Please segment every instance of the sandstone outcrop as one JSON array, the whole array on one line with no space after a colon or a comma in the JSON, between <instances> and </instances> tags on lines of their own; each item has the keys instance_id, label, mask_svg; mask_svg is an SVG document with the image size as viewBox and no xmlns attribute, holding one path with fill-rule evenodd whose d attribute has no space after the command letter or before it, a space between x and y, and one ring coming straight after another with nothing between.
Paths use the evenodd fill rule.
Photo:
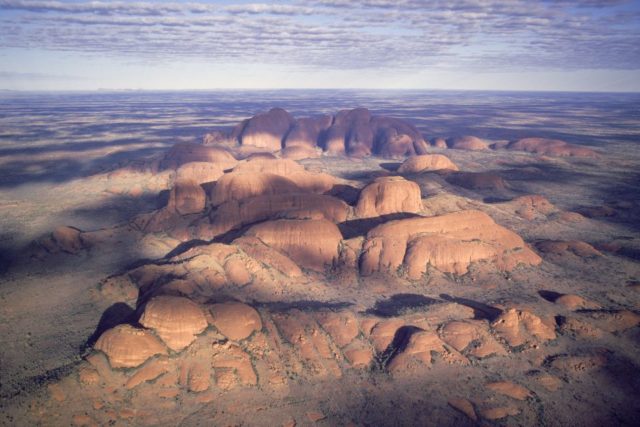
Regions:
<instances>
[{"instance_id":1,"label":"sandstone outcrop","mask_svg":"<svg viewBox=\"0 0 640 427\"><path fill-rule=\"evenodd\" d=\"M597 153L593 150L588 148L571 144L561 140L544 138L524 138L510 143L506 146L508 150L514 150L530 152L542 155L557 156L593 157L597 157Z\"/></svg>"},{"instance_id":2,"label":"sandstone outcrop","mask_svg":"<svg viewBox=\"0 0 640 427\"><path fill-rule=\"evenodd\" d=\"M441 271L459 274L465 273L471 263L481 261L492 262L498 269L511 270L519 263L535 265L541 262L540 258L530 250L518 235L498 225L487 214L477 211L464 211L433 217L421 217L390 221L374 228L367 234L360 260L360 272L364 275L369 275L375 272L395 272L402 266L408 277L415 280L420 278L426 272L429 265Z\"/></svg>"},{"instance_id":3,"label":"sandstone outcrop","mask_svg":"<svg viewBox=\"0 0 640 427\"><path fill-rule=\"evenodd\" d=\"M224 170L234 167L237 161L229 151L221 147L213 146L207 146L199 144L186 142L181 142L176 144L169 150L160 163L161 169L176 169L187 163L194 162L206 162L215 164Z\"/></svg>"},{"instance_id":4,"label":"sandstone outcrop","mask_svg":"<svg viewBox=\"0 0 640 427\"><path fill-rule=\"evenodd\" d=\"M239 201L257 196L293 193L300 193L301 189L291 180L282 176L271 173L258 172L250 173L246 173L233 171L221 177L213 188L210 196L211 202L214 207L229 201Z\"/></svg>"},{"instance_id":5,"label":"sandstone outcrop","mask_svg":"<svg viewBox=\"0 0 640 427\"><path fill-rule=\"evenodd\" d=\"M551 240L537 242L536 246L541 252L556 255L563 255L569 253L571 253L579 257L586 258L602 256L602 253L586 242L574 240L569 241Z\"/></svg>"},{"instance_id":6,"label":"sandstone outcrop","mask_svg":"<svg viewBox=\"0 0 640 427\"><path fill-rule=\"evenodd\" d=\"M273 108L267 112L256 115L247 121L239 137L240 144L265 149L271 151L278 151L282 148L283 140L294 122L294 118L287 112L280 108Z\"/></svg>"},{"instance_id":7,"label":"sandstone outcrop","mask_svg":"<svg viewBox=\"0 0 640 427\"><path fill-rule=\"evenodd\" d=\"M129 368L139 366L151 357L157 354L166 354L166 349L159 340L147 330L135 328L129 325L123 324L115 327L104 332L97 341L94 347L107 355L110 364L112 368Z\"/></svg>"},{"instance_id":8,"label":"sandstone outcrop","mask_svg":"<svg viewBox=\"0 0 640 427\"><path fill-rule=\"evenodd\" d=\"M215 163L205 162L190 162L182 165L176 170L175 182L194 182L198 184L203 184L213 182L220 178L224 173L224 172L221 166Z\"/></svg>"},{"instance_id":9,"label":"sandstone outcrop","mask_svg":"<svg viewBox=\"0 0 640 427\"><path fill-rule=\"evenodd\" d=\"M224 335L230 339L236 341L242 340L247 338L253 333L262 329L262 322L260 316L256 310L249 305L237 302L228 302L215 304L211 306L210 310L212 318L212 324Z\"/></svg>"},{"instance_id":10,"label":"sandstone outcrop","mask_svg":"<svg viewBox=\"0 0 640 427\"><path fill-rule=\"evenodd\" d=\"M315 148L320 140L322 139L324 133L331 125L334 117L327 115L322 116L307 118L303 118L296 120L288 133L284 142L284 147L288 149L294 147Z\"/></svg>"},{"instance_id":11,"label":"sandstone outcrop","mask_svg":"<svg viewBox=\"0 0 640 427\"><path fill-rule=\"evenodd\" d=\"M552 321L545 321L536 315L527 310L520 310L511 308L504 311L491 325L493 330L512 347L516 347L528 345L533 345L556 338L555 328Z\"/></svg>"},{"instance_id":12,"label":"sandstone outcrop","mask_svg":"<svg viewBox=\"0 0 640 427\"><path fill-rule=\"evenodd\" d=\"M406 180L398 176L392 177L382 177L378 178L361 190L355 209L355 215L362 218L376 217L396 213L416 213L422 210L422 204L420 187L415 182Z\"/></svg>"},{"instance_id":13,"label":"sandstone outcrop","mask_svg":"<svg viewBox=\"0 0 640 427\"><path fill-rule=\"evenodd\" d=\"M487 142L477 137L473 136L462 136L448 139L447 144L448 148L455 149L471 151L479 151L488 150L489 146Z\"/></svg>"},{"instance_id":14,"label":"sandstone outcrop","mask_svg":"<svg viewBox=\"0 0 640 427\"><path fill-rule=\"evenodd\" d=\"M300 193L292 193L288 194L277 194L252 197L241 200L231 200L220 205L211 215L210 221L213 235L218 235L243 226L267 220L290 216L295 213L299 217L312 217L318 214L331 222L338 223L345 221L349 215L350 209L346 203L334 197L320 194Z\"/></svg>"},{"instance_id":15,"label":"sandstone outcrop","mask_svg":"<svg viewBox=\"0 0 640 427\"><path fill-rule=\"evenodd\" d=\"M193 342L198 334L204 331L207 326L207 321L203 310L196 304L187 298L181 297L163 295L151 299L146 305L143 313L139 320L141 324L147 328L154 330L159 337L163 340L168 347L175 351L179 351L183 349Z\"/></svg>"},{"instance_id":16,"label":"sandstone outcrop","mask_svg":"<svg viewBox=\"0 0 640 427\"><path fill-rule=\"evenodd\" d=\"M174 187L171 189L167 206L170 211L175 211L182 215L196 214L201 212L204 210L206 203L206 194L204 190L196 181L183 180L175 183Z\"/></svg>"},{"instance_id":17,"label":"sandstone outcrop","mask_svg":"<svg viewBox=\"0 0 640 427\"><path fill-rule=\"evenodd\" d=\"M269 221L253 226L247 231L246 236L256 237L269 246L280 250L286 254L300 266L322 272L327 266L331 266L338 257L339 246L343 236L336 225L328 220L322 219L301 220L297 219L280 219L282 220Z\"/></svg>"},{"instance_id":18,"label":"sandstone outcrop","mask_svg":"<svg viewBox=\"0 0 640 427\"><path fill-rule=\"evenodd\" d=\"M434 171L447 169L448 170L459 171L458 167L446 156L438 154L426 154L424 155L418 155L407 158L398 169L397 173L405 174L418 173L428 171Z\"/></svg>"}]
</instances>

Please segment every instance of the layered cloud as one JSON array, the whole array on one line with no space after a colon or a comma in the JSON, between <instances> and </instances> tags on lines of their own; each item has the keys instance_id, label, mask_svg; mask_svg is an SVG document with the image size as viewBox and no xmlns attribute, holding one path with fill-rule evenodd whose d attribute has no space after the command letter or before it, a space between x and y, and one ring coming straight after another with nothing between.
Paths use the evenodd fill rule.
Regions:
<instances>
[{"instance_id":1,"label":"layered cloud","mask_svg":"<svg viewBox=\"0 0 640 427\"><path fill-rule=\"evenodd\" d=\"M639 13L637 5L620 1L565 1L423 0L303 0L273 3L199 2L83 2L0 0L0 48L37 49L86 53L104 56L158 62L192 57L217 63L264 63L316 69L441 69L495 71L523 70L632 69L640 68L640 42Z\"/></svg>"}]
</instances>

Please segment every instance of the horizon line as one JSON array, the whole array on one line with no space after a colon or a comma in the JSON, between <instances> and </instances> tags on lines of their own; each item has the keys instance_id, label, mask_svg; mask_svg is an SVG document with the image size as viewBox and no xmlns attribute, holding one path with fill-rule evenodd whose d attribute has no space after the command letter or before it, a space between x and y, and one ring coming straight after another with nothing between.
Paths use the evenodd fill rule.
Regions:
<instances>
[{"instance_id":1,"label":"horizon line","mask_svg":"<svg viewBox=\"0 0 640 427\"><path fill-rule=\"evenodd\" d=\"M413 91L436 92L493 92L546 93L573 93L596 94L640 94L640 90L563 90L549 89L545 90L535 89L464 89L442 88L358 88L302 88L293 87L289 88L195 88L173 89L126 88L118 89L114 88L104 89L100 88L96 89L40 89L36 90L14 89L0 89L0 93L13 93L36 94L59 93L97 93L148 92L222 92L242 91L247 92L253 91L257 92L272 91L390 91Z\"/></svg>"}]
</instances>

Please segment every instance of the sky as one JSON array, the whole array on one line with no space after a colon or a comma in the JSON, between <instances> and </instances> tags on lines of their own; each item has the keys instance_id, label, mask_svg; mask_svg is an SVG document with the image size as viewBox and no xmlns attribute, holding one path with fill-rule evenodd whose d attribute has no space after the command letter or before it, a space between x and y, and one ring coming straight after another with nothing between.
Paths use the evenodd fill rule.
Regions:
<instances>
[{"instance_id":1,"label":"sky","mask_svg":"<svg viewBox=\"0 0 640 427\"><path fill-rule=\"evenodd\" d=\"M276 2L235 1L94 1L0 0L0 90L142 90L332 88L493 90L640 91L640 0L360 0L292 0Z\"/></svg>"}]
</instances>

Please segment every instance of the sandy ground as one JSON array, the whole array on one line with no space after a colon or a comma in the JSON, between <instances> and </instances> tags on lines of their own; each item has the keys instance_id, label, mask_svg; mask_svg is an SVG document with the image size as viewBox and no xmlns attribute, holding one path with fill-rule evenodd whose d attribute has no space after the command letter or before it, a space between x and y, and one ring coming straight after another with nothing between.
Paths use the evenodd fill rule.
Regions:
<instances>
[{"instance_id":1,"label":"sandy ground","mask_svg":"<svg viewBox=\"0 0 640 427\"><path fill-rule=\"evenodd\" d=\"M135 192L136 176L109 174L124 163L154 156L177 139L196 140L200 130L188 129L158 136L159 117L135 131L120 129L136 142L124 144L118 137L101 135L101 141L117 141L105 148L77 151L71 147L48 152L45 148L65 139L82 144L82 138L68 136L79 124L57 123L60 133L49 143L39 136L31 137L42 149L20 153L16 148L19 138L5 134L2 155L3 184L0 193L2 264L0 290L0 341L2 420L3 425L91 423L145 424L144 414L130 415L126 409L157 411L163 424L202 425L349 425L472 425L477 423L451 405L457 399L469 399L478 413L490 408L506 408L514 414L496 421L482 415L479 423L515 425L633 425L640 416L637 398L640 388L640 329L594 324L594 332L582 334L562 326L571 317L589 323L589 313L576 313L554 304L548 293L577 294L610 312L627 310L638 315L640 271L640 189L637 117L598 111L601 122L559 116L542 101L533 110L510 114L508 120L490 114L502 109L494 104L474 133L497 140L507 137L506 120L511 133L544 131L553 133L561 120L572 143L590 134L589 141L604 154L597 159L549 158L501 150L485 152L441 150L465 171L493 171L508 181L508 190L469 190L449 184L438 175L413 177L421 187L425 211L475 209L486 211L496 222L520 234L532 247L543 240L582 240L601 250L601 255L586 258L572 253L544 254L541 266L516 270L510 276L494 272L459 276L435 275L418 282L372 278L361 280L354 286L338 287L329 280L311 288L293 288L290 294L260 301L255 295L243 295L256 302L292 302L313 300L325 304L347 304L359 313L374 309L386 300L400 316L428 316L434 308L394 302L393 295L406 294L431 298L441 303L454 299L492 307L519 306L555 321L556 340L526 350L510 349L507 355L477 359L466 365L449 364L437 358L430 368L411 375L392 375L381 370L344 370L342 377L311 380L303 375L289 379L287 392L274 393L266 388L252 387L217 392L211 402L198 402L189 392L161 406L152 394L127 394L96 410L95 396L67 395L60 402L50 387L75 376L89 350L84 346L112 301L99 296L98 282L142 259L159 259L173 248L166 236L142 239L118 227L139 213L155 210L167 200L150 186ZM373 158L360 161L330 158L301 161L308 169L325 171L361 188L374 176L398 167L398 162ZM540 221L520 218L503 202L524 194L543 194L559 211L574 212L605 205L614 213L610 216L592 215L575 222L550 217ZM86 231L105 230L102 243L76 254L38 254L32 243L60 225L70 225ZM422 126L434 133L446 135L458 116L459 128L469 129L467 110L451 102L450 118L431 114ZM523 401L493 392L486 385L496 381L511 381L525 387L531 394ZM182 116L180 123L198 122L203 128L222 126L225 120L199 121L192 114L178 111L171 117ZM582 365L567 367L553 361L566 356L583 357ZM541 385L540 375L550 375L559 382L553 391ZM417 116L409 107L384 106L402 116ZM108 128L110 117L103 116L85 120ZM13 120L16 130L26 124Z\"/></svg>"}]
</instances>

